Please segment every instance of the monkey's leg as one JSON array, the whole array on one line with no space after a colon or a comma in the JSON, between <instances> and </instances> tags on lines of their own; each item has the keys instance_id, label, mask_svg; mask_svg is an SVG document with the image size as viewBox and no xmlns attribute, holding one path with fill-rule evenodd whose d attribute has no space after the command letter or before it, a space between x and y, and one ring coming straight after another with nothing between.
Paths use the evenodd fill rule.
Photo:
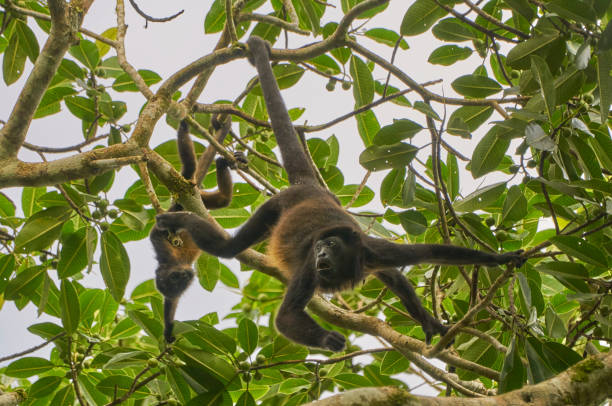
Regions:
<instances>
[{"instance_id":1,"label":"monkey's leg","mask_svg":"<svg viewBox=\"0 0 612 406\"><path fill-rule=\"evenodd\" d=\"M225 207L231 203L233 191L233 183L230 171L229 162L223 158L217 158L216 163L216 171L218 190L213 192L200 191L201 198L205 205L208 209L215 209Z\"/></svg>"},{"instance_id":2,"label":"monkey's leg","mask_svg":"<svg viewBox=\"0 0 612 406\"><path fill-rule=\"evenodd\" d=\"M426 263L445 265L473 265L495 266L510 263L514 263L518 268L527 260L521 255L522 250L501 254L485 252L452 245L424 244L397 244L378 238L367 236L364 241L366 250L366 258L367 266L371 268L387 268Z\"/></svg>"},{"instance_id":3,"label":"monkey's leg","mask_svg":"<svg viewBox=\"0 0 612 406\"><path fill-rule=\"evenodd\" d=\"M320 326L306 313L304 309L314 294L316 287L316 280L314 268L306 264L302 269L295 273L293 278L288 287L283 301L279 309L276 319L276 327L283 335L296 342L307 346L323 348L335 351L340 351L344 348L346 339L343 335L337 332L326 330Z\"/></svg>"},{"instance_id":4,"label":"monkey's leg","mask_svg":"<svg viewBox=\"0 0 612 406\"><path fill-rule=\"evenodd\" d=\"M429 344L433 335L438 334L443 335L447 332L448 327L443 325L437 320L424 308L411 283L401 272L396 269L386 269L375 273L376 277L380 280L398 297L405 308L412 317L420 323L426 336L426 343Z\"/></svg>"},{"instance_id":5,"label":"monkey's leg","mask_svg":"<svg viewBox=\"0 0 612 406\"><path fill-rule=\"evenodd\" d=\"M234 237L227 237L209 222L190 212L170 212L161 214L156 217L158 227L175 231L182 229L187 230L200 249L218 257L232 258L252 245L266 238L270 230L278 220L281 209L278 199L273 197L261 206L239 230Z\"/></svg>"}]
</instances>

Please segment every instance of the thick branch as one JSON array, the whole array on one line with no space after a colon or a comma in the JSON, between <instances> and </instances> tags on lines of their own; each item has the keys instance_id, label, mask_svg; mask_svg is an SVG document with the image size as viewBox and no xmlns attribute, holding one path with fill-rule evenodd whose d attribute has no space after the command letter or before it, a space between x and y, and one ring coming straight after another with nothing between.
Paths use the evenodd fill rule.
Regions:
<instances>
[{"instance_id":1,"label":"thick branch","mask_svg":"<svg viewBox=\"0 0 612 406\"><path fill-rule=\"evenodd\" d=\"M29 163L14 159L8 159L0 163L0 187L23 186L42 186L60 184L75 180L98 175L108 170L109 166L105 166L106 160L112 159L120 165L116 158L137 157L142 155L141 149L131 144L116 144L109 147L97 149L57 160L47 162ZM134 159L128 159L122 164L127 165L133 163ZM93 163L102 159L102 163ZM113 168L118 166L113 164Z\"/></svg>"},{"instance_id":2,"label":"thick branch","mask_svg":"<svg viewBox=\"0 0 612 406\"><path fill-rule=\"evenodd\" d=\"M76 10L62 1L49 1L52 23L50 34L31 71L5 126L0 131L0 159L14 157L24 142L30 123L41 100L61 62L62 58L74 41L74 33L71 29L68 14L76 14L79 18L79 26L83 15L78 15Z\"/></svg>"},{"instance_id":3,"label":"thick branch","mask_svg":"<svg viewBox=\"0 0 612 406\"><path fill-rule=\"evenodd\" d=\"M612 395L612 352L585 359L562 373L546 381L497 396L484 398L430 397L413 395L402 389L395 387L361 388L352 390L318 401L307 404L314 406L345 406L359 404L386 404L398 406L533 406L562 406L570 404L583 406L598 405Z\"/></svg>"}]
</instances>

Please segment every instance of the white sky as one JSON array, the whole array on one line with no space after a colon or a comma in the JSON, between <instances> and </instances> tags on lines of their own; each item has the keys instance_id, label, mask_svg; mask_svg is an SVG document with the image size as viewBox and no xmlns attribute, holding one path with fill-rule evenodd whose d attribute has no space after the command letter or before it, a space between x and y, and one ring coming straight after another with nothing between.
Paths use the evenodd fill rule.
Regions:
<instances>
[{"instance_id":1,"label":"white sky","mask_svg":"<svg viewBox=\"0 0 612 406\"><path fill-rule=\"evenodd\" d=\"M126 9L128 28L126 43L127 59L138 69L146 68L154 71L164 78L196 59L211 52L219 35L203 36L203 21L211 1L176 0L172 2L155 2L140 0L138 5L151 16L160 17L170 15L183 8L186 12L169 23L152 23L145 29L143 19L135 13L127 1ZM325 79L307 72L297 86L282 92L289 107L305 106L306 111L298 123L321 124L352 110L354 103L351 90L345 92L338 83L334 92L325 91ZM427 58L438 42L432 37L406 38L411 49L399 52L395 64L419 82L444 79L442 84L434 86L430 90L450 96L455 96L450 84L458 69L469 74L481 61L474 57L449 67L427 65ZM11 301L6 301L0 312L0 356L24 350L41 343L40 337L30 334L26 328L31 324L47 320L60 323L57 319L44 315L37 320L35 307L30 305L18 312ZM63 113L33 121L26 140L33 144L53 147L72 145L82 141L81 122ZM178 320L198 318L209 311L217 311L221 317L229 312L230 307L240 299L220 283L212 294L194 283L183 297L176 315ZM336 134L342 145L339 165L345 177L345 183L360 183L366 171L356 162L362 146L353 118L330 129L308 136L324 138ZM219 99L234 99L256 71L245 61L236 61L217 69L199 102L212 102ZM136 285L152 277L155 267L153 252L148 240L126 244L131 260L131 276L126 292L127 297ZM97 0L86 17L83 26L99 34L115 25L114 2ZM409 1L393 1L384 13L368 24L366 28L383 27L398 30ZM393 118L409 118L424 124L422 115L388 103L375 110L381 126L391 124ZM6 120L25 80L25 74L18 82L7 88L0 80L0 120ZM114 98L127 102L129 110L122 122L134 121L145 98L136 93L122 93ZM110 200L121 197L126 188L137 179L131 169L127 168L120 171L116 177ZM175 132L161 118L157 126L150 145L155 146L175 137ZM476 142L446 135L446 140L469 157ZM369 46L374 45L377 53L390 60L392 49L359 36L360 42ZM99 271L95 270L81 282L88 286L103 286ZM462 194L469 194L483 179L475 183L468 174L468 179L462 179ZM375 192L386 171L372 175L368 184ZM19 188L0 189L19 206ZM289 46L294 47L313 41L291 34ZM37 155L26 150L21 152L20 158L27 161L40 161ZM423 146L430 135L422 131L414 142ZM384 80L386 73L377 68L374 72L375 79ZM228 261L229 265L239 273L236 261ZM390 83L401 89L406 87L394 80ZM435 105L439 114L444 114L441 105ZM497 180L490 176L485 181L491 183ZM46 159L54 159L59 156L48 154ZM284 39L274 46L284 47ZM409 100L415 100L413 94L408 94ZM28 61L26 73L32 68ZM114 55L111 50L104 58ZM186 95L187 86L182 89Z\"/></svg>"}]
</instances>

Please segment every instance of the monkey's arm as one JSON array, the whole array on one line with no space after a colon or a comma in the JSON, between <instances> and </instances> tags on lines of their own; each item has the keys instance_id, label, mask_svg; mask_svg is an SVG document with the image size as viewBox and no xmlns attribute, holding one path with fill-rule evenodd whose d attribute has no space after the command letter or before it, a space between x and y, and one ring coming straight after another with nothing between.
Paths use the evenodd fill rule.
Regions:
<instances>
[{"instance_id":1,"label":"monkey's arm","mask_svg":"<svg viewBox=\"0 0 612 406\"><path fill-rule=\"evenodd\" d=\"M186 230L200 249L212 255L225 258L232 258L252 245L267 238L269 231L278 220L281 209L279 194L265 202L238 231L234 237L227 237L209 222L190 212L169 212L161 214L156 217L157 227L175 232L181 229Z\"/></svg>"},{"instance_id":2,"label":"monkey's arm","mask_svg":"<svg viewBox=\"0 0 612 406\"><path fill-rule=\"evenodd\" d=\"M249 49L249 61L256 67L270 120L283 160L283 165L289 177L290 184L318 184L315 174L307 159L306 154L296 135L295 131L283 100L277 83L270 66L269 45L266 41L258 37L252 36L247 42Z\"/></svg>"},{"instance_id":3,"label":"monkey's arm","mask_svg":"<svg viewBox=\"0 0 612 406\"><path fill-rule=\"evenodd\" d=\"M305 263L302 269L296 271L292 280L288 286L286 294L276 317L276 327L285 336L296 342L307 346L323 348L333 351L340 351L344 348L346 339L343 335L337 332L326 330L320 326L306 313L304 309L314 294L316 287L316 277L313 263Z\"/></svg>"},{"instance_id":4,"label":"monkey's arm","mask_svg":"<svg viewBox=\"0 0 612 406\"><path fill-rule=\"evenodd\" d=\"M424 263L447 265L475 265L494 266L511 263L518 267L522 266L526 259L521 254L521 250L502 254L490 253L452 245L424 244L397 244L381 239L367 236L364 240L366 251L366 263L369 268L379 269Z\"/></svg>"},{"instance_id":5,"label":"monkey's arm","mask_svg":"<svg viewBox=\"0 0 612 406\"><path fill-rule=\"evenodd\" d=\"M447 332L449 327L443 325L437 320L424 308L411 283L401 272L396 269L386 269L375 273L376 277L380 280L398 297L405 308L412 317L420 323L426 336L426 342L428 345L435 334L443 335Z\"/></svg>"}]
</instances>

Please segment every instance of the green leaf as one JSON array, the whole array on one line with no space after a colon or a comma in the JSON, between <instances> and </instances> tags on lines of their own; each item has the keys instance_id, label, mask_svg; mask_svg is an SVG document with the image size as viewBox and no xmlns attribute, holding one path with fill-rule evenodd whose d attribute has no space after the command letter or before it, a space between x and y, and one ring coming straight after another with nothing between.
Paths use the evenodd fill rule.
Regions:
<instances>
[{"instance_id":1,"label":"green leaf","mask_svg":"<svg viewBox=\"0 0 612 406\"><path fill-rule=\"evenodd\" d=\"M529 21L535 18L536 14L532 7L527 0L504 0L513 10L517 12L524 17Z\"/></svg>"},{"instance_id":2,"label":"green leaf","mask_svg":"<svg viewBox=\"0 0 612 406\"><path fill-rule=\"evenodd\" d=\"M391 375L403 372L409 367L410 363L402 354L397 351L390 351L386 352L380 365L380 373L382 374Z\"/></svg>"},{"instance_id":3,"label":"green leaf","mask_svg":"<svg viewBox=\"0 0 612 406\"><path fill-rule=\"evenodd\" d=\"M14 34L9 38L9 43L4 52L3 59L3 78L7 86L12 84L18 80L23 73L27 56L22 47L20 36Z\"/></svg>"},{"instance_id":4,"label":"green leaf","mask_svg":"<svg viewBox=\"0 0 612 406\"><path fill-rule=\"evenodd\" d=\"M387 45L391 47L395 47L398 40L399 40L399 48L404 50L409 49L408 43L402 38L400 41L400 35L394 31L384 28L374 28L366 31L364 34L367 37L377 42Z\"/></svg>"},{"instance_id":5,"label":"green leaf","mask_svg":"<svg viewBox=\"0 0 612 406\"><path fill-rule=\"evenodd\" d=\"M421 125L409 119L394 119L393 124L382 127L374 137L373 143L378 146L395 144L407 138L411 138L424 128Z\"/></svg>"},{"instance_id":6,"label":"green leaf","mask_svg":"<svg viewBox=\"0 0 612 406\"><path fill-rule=\"evenodd\" d=\"M104 38L106 38L113 41L116 41L117 37L117 27L111 27L103 32L101 35ZM107 44L100 41L96 40L95 44L98 49L99 53L100 56L104 56L110 49L110 45Z\"/></svg>"},{"instance_id":7,"label":"green leaf","mask_svg":"<svg viewBox=\"0 0 612 406\"><path fill-rule=\"evenodd\" d=\"M106 286L116 302L121 302L124 294L126 285L129 279L130 273L130 263L128 254L123 245L116 235L111 231L102 232L101 241L100 270Z\"/></svg>"},{"instance_id":8,"label":"green leaf","mask_svg":"<svg viewBox=\"0 0 612 406\"><path fill-rule=\"evenodd\" d=\"M304 69L294 64L276 64L272 69L280 90L289 88L299 81L299 79L304 75ZM263 96L262 90L259 84L251 90L255 95L259 96Z\"/></svg>"},{"instance_id":9,"label":"green leaf","mask_svg":"<svg viewBox=\"0 0 612 406\"><path fill-rule=\"evenodd\" d=\"M63 280L61 283L60 294L60 313L63 326L67 333L71 334L75 332L78 326L80 317L80 306L77 294L75 289L71 282L67 280Z\"/></svg>"},{"instance_id":10,"label":"green leaf","mask_svg":"<svg viewBox=\"0 0 612 406\"><path fill-rule=\"evenodd\" d=\"M374 94L374 83L371 72L366 64L359 58L352 55L350 65L350 73L353 80L353 93L357 108L372 102Z\"/></svg>"},{"instance_id":11,"label":"green leaf","mask_svg":"<svg viewBox=\"0 0 612 406\"><path fill-rule=\"evenodd\" d=\"M517 348L516 340L516 336L513 336L512 340L505 355L500 376L499 388L498 393L505 393L522 387L525 380L526 373L520 358L520 354Z\"/></svg>"},{"instance_id":12,"label":"green leaf","mask_svg":"<svg viewBox=\"0 0 612 406\"><path fill-rule=\"evenodd\" d=\"M39 54L39 45L35 36L32 30L23 21L16 19L15 30L14 35L19 35L19 43L23 50L33 64L35 62Z\"/></svg>"},{"instance_id":13,"label":"green leaf","mask_svg":"<svg viewBox=\"0 0 612 406\"><path fill-rule=\"evenodd\" d=\"M244 317L240 322L238 326L237 336L241 346L247 353L251 354L257 348L258 342L258 329L256 324L252 321Z\"/></svg>"},{"instance_id":14,"label":"green leaf","mask_svg":"<svg viewBox=\"0 0 612 406\"><path fill-rule=\"evenodd\" d=\"M366 111L355 116L357 123L359 134L365 146L369 146L372 145L374 137L380 129L380 126L374 113L371 109Z\"/></svg>"},{"instance_id":15,"label":"green leaf","mask_svg":"<svg viewBox=\"0 0 612 406\"><path fill-rule=\"evenodd\" d=\"M250 218L250 213L246 210L242 208L221 208L223 209L211 210L212 217L213 216L217 222L218 221L221 226L226 229L236 228L242 224Z\"/></svg>"},{"instance_id":16,"label":"green leaf","mask_svg":"<svg viewBox=\"0 0 612 406\"><path fill-rule=\"evenodd\" d=\"M63 98L67 107L73 115L82 120L88 122L92 122L96 119L97 115L96 107L94 101L88 98L83 97L79 96L71 96Z\"/></svg>"},{"instance_id":17,"label":"green leaf","mask_svg":"<svg viewBox=\"0 0 612 406\"><path fill-rule=\"evenodd\" d=\"M327 55L323 54L311 59L306 62L311 64L321 71L334 75L340 74L342 72L340 67L334 60L334 59Z\"/></svg>"},{"instance_id":18,"label":"green leaf","mask_svg":"<svg viewBox=\"0 0 612 406\"><path fill-rule=\"evenodd\" d=\"M600 53L597 57L597 79L599 87L600 107L601 121L606 123L612 102L612 76L609 74L612 69L612 50L608 50Z\"/></svg>"},{"instance_id":19,"label":"green leaf","mask_svg":"<svg viewBox=\"0 0 612 406\"><path fill-rule=\"evenodd\" d=\"M541 343L536 338L528 338L525 342L525 351L527 356L529 369L533 378L533 383L538 383L547 379L555 375L554 371L549 366L544 356Z\"/></svg>"},{"instance_id":20,"label":"green leaf","mask_svg":"<svg viewBox=\"0 0 612 406\"><path fill-rule=\"evenodd\" d=\"M119 92L124 92L128 91L133 92L137 92L138 88L135 83L132 79L127 73L123 73L115 79L112 85L113 89ZM155 72L148 70L138 70L139 74L142 78L147 86L150 86L161 81L161 77Z\"/></svg>"},{"instance_id":21,"label":"green leaf","mask_svg":"<svg viewBox=\"0 0 612 406\"><path fill-rule=\"evenodd\" d=\"M419 235L424 233L427 229L427 220L424 215L420 212L415 210L410 210L399 213L399 216L402 227L410 234L413 235Z\"/></svg>"},{"instance_id":22,"label":"green leaf","mask_svg":"<svg viewBox=\"0 0 612 406\"><path fill-rule=\"evenodd\" d=\"M68 235L63 239L62 246L60 253L60 258L57 267L58 276L61 280L77 273L84 269L88 265L87 244L87 240L86 236L87 230L85 226L75 232Z\"/></svg>"},{"instance_id":23,"label":"green leaf","mask_svg":"<svg viewBox=\"0 0 612 406\"><path fill-rule=\"evenodd\" d=\"M55 405L70 405L74 404L75 398L74 390L72 385L68 384L57 391L50 404Z\"/></svg>"},{"instance_id":24,"label":"green leaf","mask_svg":"<svg viewBox=\"0 0 612 406\"><path fill-rule=\"evenodd\" d=\"M569 256L577 258L583 261L600 267L607 268L608 266L608 262L606 257L603 253L601 249L581 238L573 236L565 236L560 235L552 237L551 242L562 251Z\"/></svg>"},{"instance_id":25,"label":"green leaf","mask_svg":"<svg viewBox=\"0 0 612 406\"><path fill-rule=\"evenodd\" d=\"M552 75L548 66L545 60L537 55L530 55L531 65L531 70L536 80L540 86L540 91L546 107L546 110L549 120L553 121L552 117L555 111L555 103L556 97L555 92L555 88Z\"/></svg>"},{"instance_id":26,"label":"green leaf","mask_svg":"<svg viewBox=\"0 0 612 406\"><path fill-rule=\"evenodd\" d=\"M594 9L590 5L583 1L577 0L554 0L546 3L546 9L557 14L562 17L567 19L572 20L586 24L595 24L597 21L597 17Z\"/></svg>"},{"instance_id":27,"label":"green leaf","mask_svg":"<svg viewBox=\"0 0 612 406\"><path fill-rule=\"evenodd\" d=\"M135 336L140 332L141 328L137 325L129 318L125 318L118 323L117 324L110 334L110 338L114 340L124 339Z\"/></svg>"},{"instance_id":28,"label":"green leaf","mask_svg":"<svg viewBox=\"0 0 612 406\"><path fill-rule=\"evenodd\" d=\"M440 7L432 0L417 0L410 5L403 18L400 29L401 36L414 36L426 32L434 23L447 14L445 10Z\"/></svg>"},{"instance_id":29,"label":"green leaf","mask_svg":"<svg viewBox=\"0 0 612 406\"><path fill-rule=\"evenodd\" d=\"M42 250L47 247L58 238L63 225L68 219L72 213L70 207L56 206L32 214L15 238L15 250L18 252L29 252Z\"/></svg>"},{"instance_id":30,"label":"green leaf","mask_svg":"<svg viewBox=\"0 0 612 406\"><path fill-rule=\"evenodd\" d=\"M91 326L95 315L97 311L102 308L104 301L105 296L104 292L100 289L87 289L82 292L79 296L80 310L80 317L83 324L87 326Z\"/></svg>"},{"instance_id":31,"label":"green leaf","mask_svg":"<svg viewBox=\"0 0 612 406\"><path fill-rule=\"evenodd\" d=\"M255 400L252 395L249 391L245 391L238 399L235 404L235 406L256 406L256 404Z\"/></svg>"},{"instance_id":32,"label":"green leaf","mask_svg":"<svg viewBox=\"0 0 612 406\"><path fill-rule=\"evenodd\" d=\"M509 189L504 202L501 221L504 222L508 221L515 222L524 218L527 214L528 209L527 207L528 203L519 186L513 185Z\"/></svg>"},{"instance_id":33,"label":"green leaf","mask_svg":"<svg viewBox=\"0 0 612 406\"><path fill-rule=\"evenodd\" d=\"M309 138L307 142L308 149L316 166L319 168L323 168L331 152L329 145L322 139L318 138Z\"/></svg>"},{"instance_id":34,"label":"green leaf","mask_svg":"<svg viewBox=\"0 0 612 406\"><path fill-rule=\"evenodd\" d=\"M208 291L212 292L214 289L219 279L221 266L218 258L207 254L203 252L198 259L196 265L198 272L198 278L200 283L202 287Z\"/></svg>"},{"instance_id":35,"label":"green leaf","mask_svg":"<svg viewBox=\"0 0 612 406\"><path fill-rule=\"evenodd\" d=\"M331 378L336 384L345 389L352 389L362 387L367 387L372 385L369 380L363 376L351 373L343 373L335 376Z\"/></svg>"},{"instance_id":36,"label":"green leaf","mask_svg":"<svg viewBox=\"0 0 612 406\"><path fill-rule=\"evenodd\" d=\"M455 209L460 212L473 212L485 208L496 201L506 188L506 182L499 182L477 190L472 193L454 205Z\"/></svg>"},{"instance_id":37,"label":"green leaf","mask_svg":"<svg viewBox=\"0 0 612 406\"><path fill-rule=\"evenodd\" d=\"M308 350L304 347L293 343L287 339L281 336L277 336L274 340L273 343L266 346L259 352L266 357L268 362L272 363L285 361L300 360L304 359L308 354Z\"/></svg>"},{"instance_id":38,"label":"green leaf","mask_svg":"<svg viewBox=\"0 0 612 406\"><path fill-rule=\"evenodd\" d=\"M558 32L553 34L549 34L537 35L527 41L521 42L514 47L507 55L506 63L513 68L524 70L529 68L531 63L529 57L533 54L544 56L548 46L552 45L559 37Z\"/></svg>"},{"instance_id":39,"label":"green leaf","mask_svg":"<svg viewBox=\"0 0 612 406\"><path fill-rule=\"evenodd\" d=\"M567 333L567 329L563 321L559 316L553 309L553 308L547 305L545 313L545 318L546 332L549 337L557 339L564 338Z\"/></svg>"},{"instance_id":40,"label":"green leaf","mask_svg":"<svg viewBox=\"0 0 612 406\"><path fill-rule=\"evenodd\" d=\"M336 194L342 205L345 205L352 200L355 194L360 187L360 185L351 184L343 186ZM370 188L366 186L360 192L356 200L353 202L352 207L359 207L364 205L370 202L374 198L375 194Z\"/></svg>"},{"instance_id":41,"label":"green leaf","mask_svg":"<svg viewBox=\"0 0 612 406\"><path fill-rule=\"evenodd\" d=\"M489 130L476 146L473 153L470 169L474 178L480 177L496 169L502 161L510 144L510 139L504 135L505 131L503 127L496 125Z\"/></svg>"},{"instance_id":42,"label":"green leaf","mask_svg":"<svg viewBox=\"0 0 612 406\"><path fill-rule=\"evenodd\" d=\"M208 352L224 355L230 353L234 353L236 349L236 343L232 337L216 329L212 326L203 322L197 322L195 331L187 332L184 336L194 345Z\"/></svg>"},{"instance_id":43,"label":"green leaf","mask_svg":"<svg viewBox=\"0 0 612 406\"><path fill-rule=\"evenodd\" d=\"M433 27L432 32L435 37L443 41L450 42L455 42L472 41L479 38L477 34L466 24L455 18L447 18L440 21Z\"/></svg>"},{"instance_id":44,"label":"green leaf","mask_svg":"<svg viewBox=\"0 0 612 406\"><path fill-rule=\"evenodd\" d=\"M525 128L526 141L528 145L538 150L553 151L556 145L555 143L542 128L541 126L536 123L531 123Z\"/></svg>"},{"instance_id":45,"label":"green leaf","mask_svg":"<svg viewBox=\"0 0 612 406\"><path fill-rule=\"evenodd\" d=\"M235 368L219 357L201 350L190 348L184 348L180 346L175 346L174 349L177 356L189 365L202 370L206 374L211 376L226 386L226 390L235 390L239 389L241 385L239 380L235 379L236 373Z\"/></svg>"},{"instance_id":46,"label":"green leaf","mask_svg":"<svg viewBox=\"0 0 612 406\"><path fill-rule=\"evenodd\" d=\"M80 39L77 45L70 48L69 53L74 57L86 66L89 70L94 71L100 62L100 57L98 49L95 44L91 41L83 39Z\"/></svg>"},{"instance_id":47,"label":"green leaf","mask_svg":"<svg viewBox=\"0 0 612 406\"><path fill-rule=\"evenodd\" d=\"M502 90L501 85L494 80L485 76L477 75L464 75L454 80L451 85L456 92L464 96L475 98L483 98L497 93Z\"/></svg>"},{"instance_id":48,"label":"green leaf","mask_svg":"<svg viewBox=\"0 0 612 406\"><path fill-rule=\"evenodd\" d=\"M28 393L28 397L34 399L38 399L43 398L49 395L55 391L58 387L62 381L62 377L58 376L47 376L39 379L30 386Z\"/></svg>"},{"instance_id":49,"label":"green leaf","mask_svg":"<svg viewBox=\"0 0 612 406\"><path fill-rule=\"evenodd\" d=\"M47 359L36 357L23 357L9 364L4 371L5 375L16 378L27 378L32 376L41 374L52 369L55 365Z\"/></svg>"},{"instance_id":50,"label":"green leaf","mask_svg":"<svg viewBox=\"0 0 612 406\"><path fill-rule=\"evenodd\" d=\"M10 300L14 300L18 299L20 295L26 295L32 292L40 286L46 273L46 268L43 266L32 266L18 273L16 277L8 281L4 294L5 299Z\"/></svg>"},{"instance_id":51,"label":"green leaf","mask_svg":"<svg viewBox=\"0 0 612 406\"><path fill-rule=\"evenodd\" d=\"M472 53L472 49L468 47L461 47L454 45L444 45L434 50L430 55L428 59L429 63L438 65L449 66L461 60L464 60L470 57Z\"/></svg>"},{"instance_id":52,"label":"green leaf","mask_svg":"<svg viewBox=\"0 0 612 406\"><path fill-rule=\"evenodd\" d=\"M383 146L373 145L365 149L359 156L359 162L366 170L377 171L387 169L407 166L417 154L418 150L416 147L401 142L391 145L387 145Z\"/></svg>"},{"instance_id":53,"label":"green leaf","mask_svg":"<svg viewBox=\"0 0 612 406\"><path fill-rule=\"evenodd\" d=\"M132 388L133 378L125 375L112 375L101 380L95 387L102 393L110 397L115 397L119 398L126 394ZM149 395L150 393L146 386L141 386L130 395L130 398L135 399L143 398Z\"/></svg>"},{"instance_id":54,"label":"green leaf","mask_svg":"<svg viewBox=\"0 0 612 406\"><path fill-rule=\"evenodd\" d=\"M551 342L545 342L542 347L544 356L551 368L557 373L562 372L571 366L579 362L583 359L578 353L564 345L559 343L550 341Z\"/></svg>"},{"instance_id":55,"label":"green leaf","mask_svg":"<svg viewBox=\"0 0 612 406\"><path fill-rule=\"evenodd\" d=\"M204 31L206 34L219 32L223 30L226 19L226 15L225 11L224 2L221 0L214 0L211 5L207 14L206 15L204 23Z\"/></svg>"},{"instance_id":56,"label":"green leaf","mask_svg":"<svg viewBox=\"0 0 612 406\"><path fill-rule=\"evenodd\" d=\"M41 118L59 112L61 109L60 103L58 103L64 99L64 97L72 95L76 93L76 91L70 87L59 86L47 90L43 96L42 100L37 108L34 118Z\"/></svg>"},{"instance_id":57,"label":"green leaf","mask_svg":"<svg viewBox=\"0 0 612 406\"><path fill-rule=\"evenodd\" d=\"M393 169L386 175L381 184L380 193L380 197L381 203L385 206L389 205L393 205L395 200L399 198L401 193L401 188L404 182L406 170L402 166L402 168Z\"/></svg>"}]
</instances>

